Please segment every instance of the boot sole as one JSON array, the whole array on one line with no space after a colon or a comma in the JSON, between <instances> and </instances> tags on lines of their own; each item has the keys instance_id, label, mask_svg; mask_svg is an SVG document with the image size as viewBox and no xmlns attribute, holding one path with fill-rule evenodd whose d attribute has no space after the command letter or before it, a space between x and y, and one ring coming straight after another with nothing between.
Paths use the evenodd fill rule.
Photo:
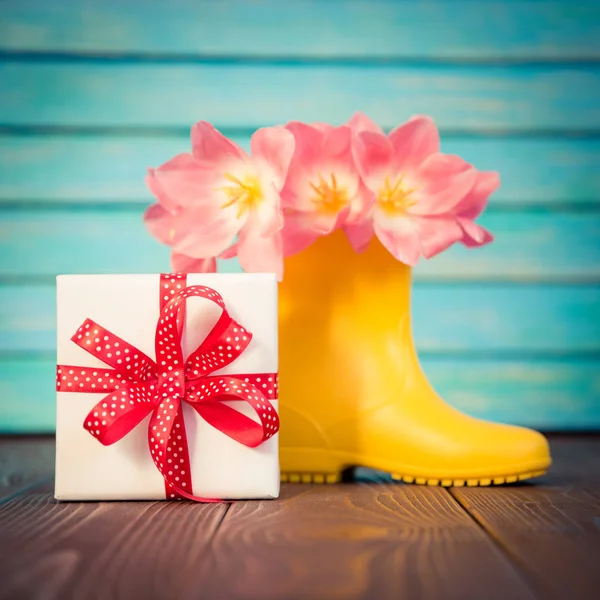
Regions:
<instances>
[{"instance_id":1,"label":"boot sole","mask_svg":"<svg viewBox=\"0 0 600 600\"><path fill-rule=\"evenodd\" d=\"M393 480L410 484L447 487L483 487L510 484L542 476L548 471L549 463L523 465L520 469L516 467L504 475L495 474L485 477L439 477L406 475L391 465L366 464L359 460L342 460L336 460L331 454L318 451L302 451L281 449L282 463L290 468L281 468L281 481L285 483L315 483L319 484L330 483L339 483L342 479L342 473L349 468L360 466L370 468L389 474Z\"/></svg>"},{"instance_id":2,"label":"boot sole","mask_svg":"<svg viewBox=\"0 0 600 600\"><path fill-rule=\"evenodd\" d=\"M504 485L539 477L545 474L547 470L542 470L501 477L473 479L436 479L421 477L404 476L393 473L391 475L392 480L410 484L429 486L452 487L482 487ZM304 483L331 484L340 482L342 478L340 473L299 473L281 472L281 483Z\"/></svg>"}]
</instances>

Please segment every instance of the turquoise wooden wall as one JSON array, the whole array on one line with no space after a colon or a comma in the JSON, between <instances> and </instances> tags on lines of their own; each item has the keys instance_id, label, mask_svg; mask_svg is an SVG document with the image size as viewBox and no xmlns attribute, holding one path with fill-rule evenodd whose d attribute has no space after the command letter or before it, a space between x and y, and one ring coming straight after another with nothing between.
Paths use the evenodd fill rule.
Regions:
<instances>
[{"instance_id":1,"label":"turquoise wooden wall","mask_svg":"<svg viewBox=\"0 0 600 600\"><path fill-rule=\"evenodd\" d=\"M359 109L388 128L416 113L432 114L442 130L444 151L459 153L480 168L500 170L503 184L482 221L497 235L497 243L480 250L455 249L415 269L414 332L424 367L437 388L457 407L479 416L549 429L600 429L600 2L553 1L231 0L1 0L0 17L0 431L51 431L54 426L54 276L58 273L97 272L155 272L168 269L168 250L151 239L140 222L143 210L151 199L143 184L144 170L187 148L189 125L200 119L210 120L245 146L254 127L295 119L342 122Z\"/></svg>"}]
</instances>

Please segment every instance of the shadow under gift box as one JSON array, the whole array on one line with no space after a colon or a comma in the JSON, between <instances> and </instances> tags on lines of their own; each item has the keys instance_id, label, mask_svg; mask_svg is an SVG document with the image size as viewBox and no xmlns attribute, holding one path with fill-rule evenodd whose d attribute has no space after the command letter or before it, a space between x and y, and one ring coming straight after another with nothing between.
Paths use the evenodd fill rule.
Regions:
<instances>
[{"instance_id":1,"label":"shadow under gift box","mask_svg":"<svg viewBox=\"0 0 600 600\"><path fill-rule=\"evenodd\" d=\"M148 446L148 416L122 439L111 446L104 446L83 427L86 415L103 397L102 393L59 392L57 393L56 498L60 500L148 500L165 499L165 482L153 461ZM155 333L160 314L160 275L63 275L57 277L57 363L102 369L108 366L70 340L88 317L155 360ZM188 441L193 493L199 497L226 499L277 498L279 491L278 434L254 448L246 447L214 428L186 403L182 402ZM252 333L253 337L245 351L229 365L213 373L229 375L278 372L277 321L277 284L273 274L189 274L186 285L204 285L221 293L230 316ZM222 312L216 304L201 298L187 298L182 345L184 359L201 344L217 321ZM249 405L242 401L225 401L229 405L257 422L257 416ZM277 410L277 400L272 400L273 405Z\"/></svg>"}]
</instances>

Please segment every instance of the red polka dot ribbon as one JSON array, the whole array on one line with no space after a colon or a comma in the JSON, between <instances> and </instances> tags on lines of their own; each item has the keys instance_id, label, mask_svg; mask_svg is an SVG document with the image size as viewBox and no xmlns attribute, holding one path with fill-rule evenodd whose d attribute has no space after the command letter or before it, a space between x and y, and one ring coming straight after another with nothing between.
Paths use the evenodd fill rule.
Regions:
<instances>
[{"instance_id":1,"label":"red polka dot ribbon","mask_svg":"<svg viewBox=\"0 0 600 600\"><path fill-rule=\"evenodd\" d=\"M193 496L188 447L182 409L182 400L191 405L205 421L229 437L249 447L256 447L279 431L279 416L270 401L278 397L277 373L256 374L210 375L237 360L251 342L252 334L230 316L220 294L207 286L197 285L186 287L186 276L181 274L163 274L160 278L160 314L156 328L155 343L156 361L116 335L89 319L84 322L71 339L79 346L108 365L110 369L61 365L57 365L57 391L105 394L84 419L84 428L104 445L110 445L120 440L132 430L149 414L148 443L153 461L165 480L167 498L184 498L204 502L216 500ZM194 297L204 298L217 304L222 310L221 316L206 338L185 361L181 345L186 301ZM249 404L258 416L259 423L224 403L228 400L240 400Z\"/></svg>"}]
</instances>

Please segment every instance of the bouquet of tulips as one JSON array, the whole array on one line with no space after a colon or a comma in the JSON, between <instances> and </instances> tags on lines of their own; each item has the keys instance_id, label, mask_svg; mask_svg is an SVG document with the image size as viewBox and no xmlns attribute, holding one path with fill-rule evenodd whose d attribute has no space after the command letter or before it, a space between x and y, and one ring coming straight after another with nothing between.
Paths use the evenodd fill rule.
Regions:
<instances>
[{"instance_id":1,"label":"bouquet of tulips","mask_svg":"<svg viewBox=\"0 0 600 600\"><path fill-rule=\"evenodd\" d=\"M146 211L145 222L151 233L172 249L172 269L177 272L216 272L216 259L237 257L246 272L274 272L282 279L285 257L302 251L320 237L341 228L357 253L365 250L374 235L397 260L414 267L420 257L431 258L456 242L475 247L492 241L492 235L474 222L499 184L498 173L479 171L458 156L440 153L439 133L431 117L416 116L387 134L366 116L358 112L345 125L291 123L258 129L251 137L249 154L207 122L201 121L191 129L192 152L179 154L161 166L148 172L147 184L158 201Z\"/></svg>"}]
</instances>

